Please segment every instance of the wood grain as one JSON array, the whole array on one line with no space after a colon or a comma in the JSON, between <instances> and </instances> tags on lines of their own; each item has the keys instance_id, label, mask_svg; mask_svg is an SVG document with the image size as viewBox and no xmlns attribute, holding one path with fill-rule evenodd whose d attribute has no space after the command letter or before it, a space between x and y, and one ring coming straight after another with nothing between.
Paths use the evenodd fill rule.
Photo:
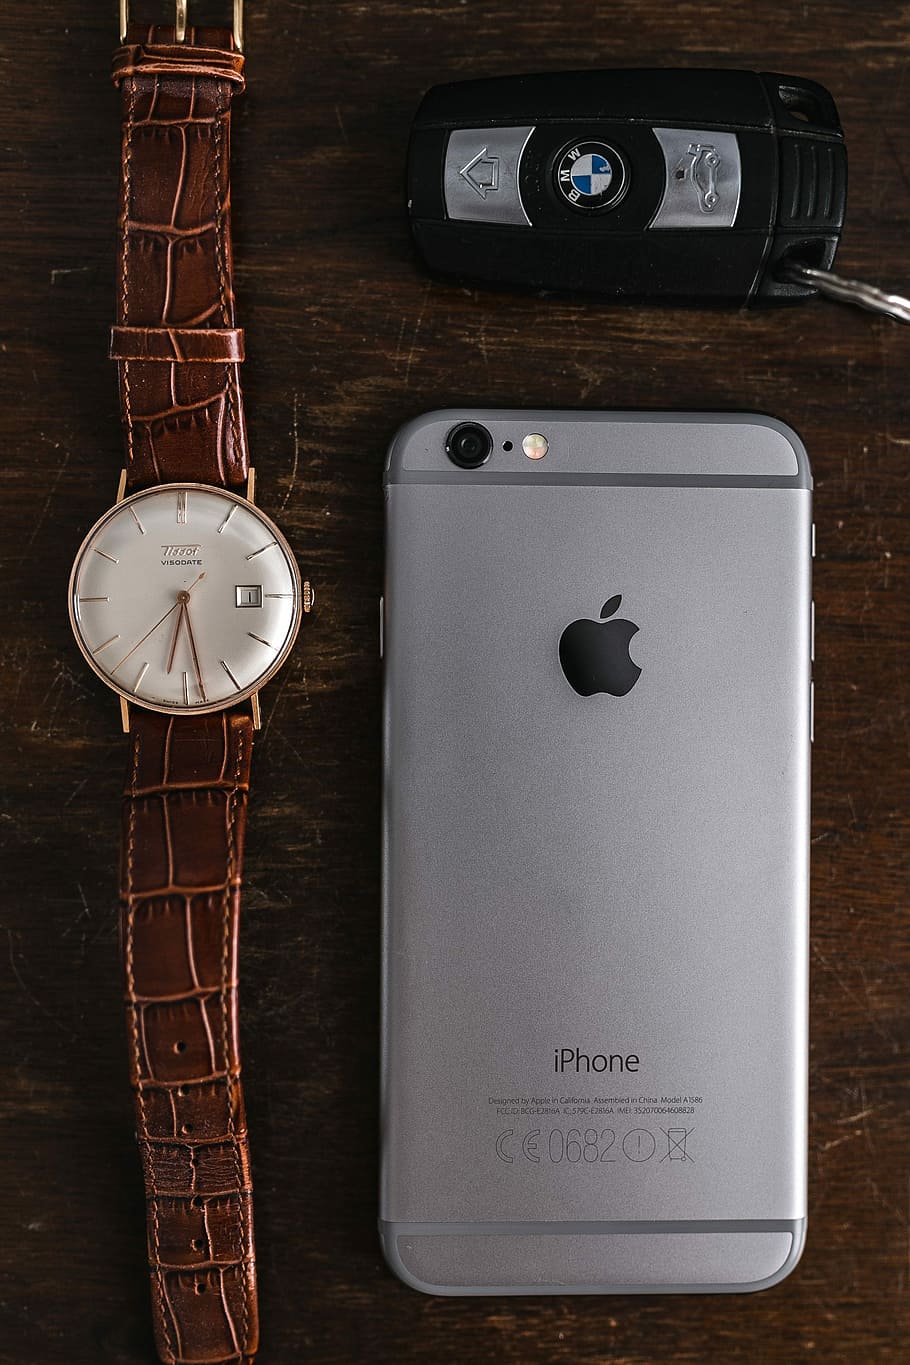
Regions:
<instances>
[{"instance_id":1,"label":"wood grain","mask_svg":"<svg viewBox=\"0 0 910 1365\"><path fill-rule=\"evenodd\" d=\"M908 1077L910 597L910 330L823 302L780 314L737 315L610 308L465 289L425 278L413 257L403 218L403 154L410 117L425 86L448 78L589 64L720 64L792 71L823 81L837 96L851 148L851 197L841 267L898 288L910 286L910 12L885 0L594 6L579 0L355 3L349 0L265 0L247 5L248 94L236 106L234 190L238 301L249 353L243 376L262 505L282 521L318 591L318 609L293 660L264 699L265 729L256 759L242 934L242 1032L256 1189L265 1365L349 1362L869 1362L907 1359L910 1232ZM379 700L376 613L381 581L381 464L390 433L420 410L464 404L752 408L775 413L802 432L817 472L817 731L814 778L810 1244L800 1268L786 1284L753 1298L442 1300L414 1295L384 1269L376 1240ZM113 499L121 461L113 366L104 358L113 310L114 220L118 163L117 99L108 79L116 6L32 0L0 15L0 189L3 538L0 723L3 753L0 1020L0 1361L13 1365L144 1365L152 1360L139 1169L133 1141L117 959L115 847L124 752L116 701L82 666L70 637L64 600L69 562L85 530Z\"/></svg>"}]
</instances>

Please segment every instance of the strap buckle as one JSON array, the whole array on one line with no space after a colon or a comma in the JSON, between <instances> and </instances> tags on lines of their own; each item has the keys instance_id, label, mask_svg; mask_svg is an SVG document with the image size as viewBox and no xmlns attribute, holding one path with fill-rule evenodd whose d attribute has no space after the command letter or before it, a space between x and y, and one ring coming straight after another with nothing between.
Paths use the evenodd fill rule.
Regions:
<instances>
[{"instance_id":1,"label":"strap buckle","mask_svg":"<svg viewBox=\"0 0 910 1365\"><path fill-rule=\"evenodd\" d=\"M175 0L175 40L179 43L185 42L188 17L189 0ZM233 0L233 37L235 48L242 52L243 42L243 0ZM129 21L130 0L119 0L120 22L120 41L125 42Z\"/></svg>"}]
</instances>

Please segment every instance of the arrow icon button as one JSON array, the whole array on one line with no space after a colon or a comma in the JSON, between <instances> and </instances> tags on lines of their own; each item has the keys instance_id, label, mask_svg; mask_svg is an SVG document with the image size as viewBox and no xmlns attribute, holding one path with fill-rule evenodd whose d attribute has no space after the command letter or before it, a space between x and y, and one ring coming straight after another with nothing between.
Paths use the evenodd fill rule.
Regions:
<instances>
[{"instance_id":1,"label":"arrow icon button","mask_svg":"<svg viewBox=\"0 0 910 1365\"><path fill-rule=\"evenodd\" d=\"M487 193L499 191L500 157L488 155L488 149L485 145L466 165L460 168L459 174L482 199L486 200Z\"/></svg>"},{"instance_id":2,"label":"arrow icon button","mask_svg":"<svg viewBox=\"0 0 910 1365\"><path fill-rule=\"evenodd\" d=\"M522 157L534 130L533 126L515 127L497 127L453 129L448 136L444 161L443 191L445 214L448 220L530 226L530 220L523 206L519 181Z\"/></svg>"}]
</instances>

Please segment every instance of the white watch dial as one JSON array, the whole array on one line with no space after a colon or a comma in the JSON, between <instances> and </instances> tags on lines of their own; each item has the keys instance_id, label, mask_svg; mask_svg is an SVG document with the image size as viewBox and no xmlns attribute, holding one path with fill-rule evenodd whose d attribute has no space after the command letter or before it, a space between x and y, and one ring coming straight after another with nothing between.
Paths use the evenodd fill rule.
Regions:
<instances>
[{"instance_id":1,"label":"white watch dial","mask_svg":"<svg viewBox=\"0 0 910 1365\"><path fill-rule=\"evenodd\" d=\"M249 696L269 679L288 655L298 629L302 609L300 576L292 553L279 529L253 505L235 494L204 485L168 484L131 496L115 506L92 529L78 553L70 581L70 615L78 643L92 667L115 690L141 706L170 713L219 710Z\"/></svg>"}]
</instances>

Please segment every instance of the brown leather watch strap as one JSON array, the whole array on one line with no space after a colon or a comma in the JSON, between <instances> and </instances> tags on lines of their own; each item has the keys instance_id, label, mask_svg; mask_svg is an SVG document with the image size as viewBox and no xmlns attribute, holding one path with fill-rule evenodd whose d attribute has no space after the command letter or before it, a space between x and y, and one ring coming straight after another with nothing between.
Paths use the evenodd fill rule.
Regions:
<instances>
[{"instance_id":1,"label":"brown leather watch strap","mask_svg":"<svg viewBox=\"0 0 910 1365\"><path fill-rule=\"evenodd\" d=\"M133 1088L148 1203L149 1260L156 1341L161 1360L170 1364L252 1362L258 1339L249 1154L240 1075L237 1009L237 952L240 888L252 740L252 719L237 713L172 717L137 709L131 716L130 757L124 805L121 880L121 928Z\"/></svg>"},{"instance_id":2,"label":"brown leather watch strap","mask_svg":"<svg viewBox=\"0 0 910 1365\"><path fill-rule=\"evenodd\" d=\"M249 464L239 373L243 342L235 326L230 225L229 155L231 98L243 89L243 59L227 29L189 28L184 43L175 43L173 28L131 25L114 61L114 79L121 87L123 118L117 318L110 351L118 366L126 452L127 485L131 490L156 483L183 480L240 488L247 479ZM206 333L193 343L189 333Z\"/></svg>"}]
</instances>

